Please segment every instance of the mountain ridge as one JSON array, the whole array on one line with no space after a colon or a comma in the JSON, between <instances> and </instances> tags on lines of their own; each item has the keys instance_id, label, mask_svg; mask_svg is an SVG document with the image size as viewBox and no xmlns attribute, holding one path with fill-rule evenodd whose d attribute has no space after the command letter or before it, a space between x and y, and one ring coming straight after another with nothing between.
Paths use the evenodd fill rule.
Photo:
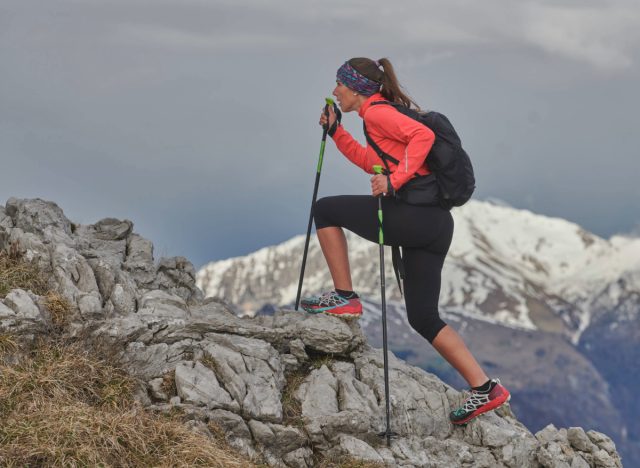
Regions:
<instances>
[{"instance_id":1,"label":"mountain ridge","mask_svg":"<svg viewBox=\"0 0 640 468\"><path fill-rule=\"evenodd\" d=\"M481 320L494 320L514 326L533 329L539 328L530 317L530 308L541 307L564 322L568 334L575 344L591 320L589 308L597 301L614 300L626 291L624 287L613 286L623 279L627 289L640 290L640 238L617 235L606 240L588 232L578 225L559 218L552 218L513 208L485 202L472 201L453 212L456 225L451 248L443 269L441 303L443 310L456 308ZM246 314L251 312L252 303L277 301L278 305L292 304L296 293L299 265L289 257L301 254L304 236L296 236L276 246L262 248L251 254L206 264L197 273L197 282L206 294L220 296L240 306ZM355 288L365 294L374 293L378 284L368 285L361 278L365 276L377 277L375 245L347 233ZM331 286L315 235L310 244L304 291L314 293ZM276 291L266 291L261 288L267 275L283 289ZM388 281L387 292L390 298L401 299L394 281ZM240 278L231 289L225 282L232 278ZM393 278L390 264L385 274ZM363 256L371 259L368 265L362 261ZM495 284L498 275L501 284Z\"/></svg>"}]
</instances>

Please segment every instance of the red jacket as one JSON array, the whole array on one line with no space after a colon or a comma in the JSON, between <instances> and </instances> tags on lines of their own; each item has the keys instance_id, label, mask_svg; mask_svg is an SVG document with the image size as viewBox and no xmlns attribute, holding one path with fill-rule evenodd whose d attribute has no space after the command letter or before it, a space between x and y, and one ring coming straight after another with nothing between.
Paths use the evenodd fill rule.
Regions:
<instances>
[{"instance_id":1,"label":"red jacket","mask_svg":"<svg viewBox=\"0 0 640 468\"><path fill-rule=\"evenodd\" d=\"M370 106L372 102L386 100L379 92L368 98L359 109L359 116L363 118L370 136L378 145L380 149L399 161L397 167L393 162L388 162L391 172L390 181L396 191L416 174L425 175L430 173L426 166L425 159L435 140L435 135L429 128L407 116L403 115L391 106L385 105ZM349 160L369 173L374 173L373 165L385 165L371 146L364 147L357 141L340 125L332 137L338 148Z\"/></svg>"}]
</instances>

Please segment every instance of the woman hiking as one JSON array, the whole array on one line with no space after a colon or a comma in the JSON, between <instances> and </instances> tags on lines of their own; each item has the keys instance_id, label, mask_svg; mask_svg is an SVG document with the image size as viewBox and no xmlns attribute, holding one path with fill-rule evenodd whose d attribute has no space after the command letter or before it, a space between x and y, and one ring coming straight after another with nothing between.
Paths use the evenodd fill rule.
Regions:
<instances>
[{"instance_id":1,"label":"woman hiking","mask_svg":"<svg viewBox=\"0 0 640 468\"><path fill-rule=\"evenodd\" d=\"M449 414L453 424L463 424L481 414L496 408L509 399L510 395L497 379L489 379L457 333L441 320L438 311L442 267L452 239L453 219L449 211L438 206L427 206L411 204L392 196L414 177L430 174L427 155L436 137L428 127L400 112L391 105L373 105L381 100L419 110L418 106L402 91L390 61L385 58L376 61L366 58L352 58L338 69L334 94L342 112L356 111L363 120L369 137L385 153L395 158L399 163L388 162L389 173L372 175L371 182L372 195L344 195L321 198L314 206L314 217L318 239L331 274L335 289L320 296L304 298L301 303L304 310L311 313L322 313L345 317L359 317L362 313L362 305L357 294L353 290L344 228L374 243L378 242L377 196L381 196L384 215L384 240L386 245L402 246L404 250L403 261L405 271L404 294L409 324L423 337L458 371L471 387L470 395L461 406ZM328 126L328 133L338 148L348 159L367 173L374 174L373 166L382 162L372 145L363 147L343 128L335 111L329 107L327 116L323 110L319 125Z\"/></svg>"}]
</instances>

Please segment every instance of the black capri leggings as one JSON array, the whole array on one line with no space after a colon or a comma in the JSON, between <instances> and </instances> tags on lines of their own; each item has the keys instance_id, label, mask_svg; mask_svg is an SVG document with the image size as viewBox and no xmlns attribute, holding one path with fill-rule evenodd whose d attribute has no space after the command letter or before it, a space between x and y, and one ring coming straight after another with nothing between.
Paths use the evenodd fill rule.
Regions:
<instances>
[{"instance_id":1,"label":"black capri leggings","mask_svg":"<svg viewBox=\"0 0 640 468\"><path fill-rule=\"evenodd\" d=\"M414 329L431 343L446 324L441 319L438 312L438 305L441 283L441 270L452 239L453 229L453 219L449 211L436 207L410 205L396 199L388 197L382 199L384 238L386 245L403 247L403 260L405 271L404 291L406 308L409 322ZM323 198L317 201L314 210L316 229L328 227L343 227L372 242L378 243L377 199L369 195L343 195Z\"/></svg>"}]
</instances>

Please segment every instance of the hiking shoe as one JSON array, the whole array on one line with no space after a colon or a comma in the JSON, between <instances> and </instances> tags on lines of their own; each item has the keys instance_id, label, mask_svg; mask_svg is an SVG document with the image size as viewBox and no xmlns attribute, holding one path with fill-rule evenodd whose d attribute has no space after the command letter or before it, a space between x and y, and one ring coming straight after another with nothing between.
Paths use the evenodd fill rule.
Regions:
<instances>
[{"instance_id":1,"label":"hiking shoe","mask_svg":"<svg viewBox=\"0 0 640 468\"><path fill-rule=\"evenodd\" d=\"M354 318L362 316L362 305L359 298L346 299L334 291L330 291L319 296L315 296L304 298L301 302L301 306L306 312L315 314L320 313L324 313L329 315L338 316L349 318Z\"/></svg>"},{"instance_id":2,"label":"hiking shoe","mask_svg":"<svg viewBox=\"0 0 640 468\"><path fill-rule=\"evenodd\" d=\"M450 413L450 419L452 423L461 425L482 414L495 409L510 400L510 392L500 383L499 379L491 379L492 387L489 391L483 392L471 389L470 394L461 406Z\"/></svg>"}]
</instances>

